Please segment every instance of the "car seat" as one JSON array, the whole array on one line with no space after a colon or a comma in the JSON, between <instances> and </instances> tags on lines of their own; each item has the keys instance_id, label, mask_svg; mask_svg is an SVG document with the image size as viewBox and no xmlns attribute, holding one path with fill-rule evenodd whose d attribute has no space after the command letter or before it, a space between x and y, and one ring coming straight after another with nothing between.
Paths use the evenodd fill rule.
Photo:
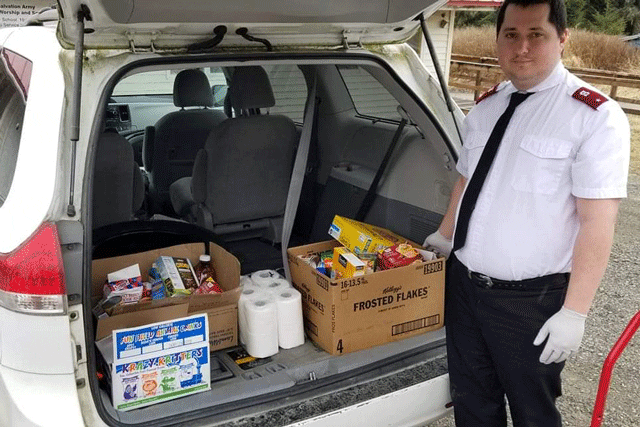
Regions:
<instances>
[{"instance_id":1,"label":"car seat","mask_svg":"<svg viewBox=\"0 0 640 427\"><path fill-rule=\"evenodd\" d=\"M203 146L212 128L227 118L223 111L210 109L214 103L209 81L204 72L197 69L188 69L178 73L174 81L173 94L173 102L180 110L168 114L159 119L155 126L147 126L143 143L143 163L149 179L150 206L152 213L171 214L173 211L169 202L169 186L179 178L191 175L196 154Z\"/></svg>"},{"instance_id":2,"label":"car seat","mask_svg":"<svg viewBox=\"0 0 640 427\"><path fill-rule=\"evenodd\" d=\"M256 237L260 236L276 242L280 239L284 211L291 177L295 148L298 138L294 122L286 116L262 114L261 109L275 106L275 100L268 76L262 67L252 66L236 68L229 87L229 94L232 105L238 117L227 119L212 130L203 149L199 151L194 166L191 182L184 180L181 186L174 186L175 191L185 193L190 191L190 197L186 196L171 198L182 201L192 198L195 204L195 222L228 240ZM179 210L185 210L183 206L174 206Z\"/></svg>"},{"instance_id":3,"label":"car seat","mask_svg":"<svg viewBox=\"0 0 640 427\"><path fill-rule=\"evenodd\" d=\"M143 204L145 191L142 174L139 166L134 160L133 150L129 142L114 129L107 129L99 137L97 144L93 184L93 204L92 225L94 229L110 224L131 220Z\"/></svg>"}]
</instances>

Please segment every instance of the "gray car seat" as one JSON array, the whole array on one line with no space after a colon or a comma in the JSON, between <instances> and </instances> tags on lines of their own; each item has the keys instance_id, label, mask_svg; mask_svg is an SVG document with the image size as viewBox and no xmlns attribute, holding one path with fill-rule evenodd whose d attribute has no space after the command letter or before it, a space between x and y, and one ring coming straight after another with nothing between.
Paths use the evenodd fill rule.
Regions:
<instances>
[{"instance_id":1,"label":"gray car seat","mask_svg":"<svg viewBox=\"0 0 640 427\"><path fill-rule=\"evenodd\" d=\"M133 150L129 142L114 130L105 130L98 139L94 171L93 188L93 218L92 225L94 229L106 225L133 219L135 212L141 208L144 198L144 185L141 171L139 166L134 160Z\"/></svg>"},{"instance_id":2,"label":"gray car seat","mask_svg":"<svg viewBox=\"0 0 640 427\"><path fill-rule=\"evenodd\" d=\"M174 191L185 193L189 191L194 202L196 222L228 239L262 236L274 241L279 241L282 222L291 175L297 136L295 124L287 116L262 114L259 110L276 105L268 75L262 67L251 66L236 68L228 91L232 105L238 117L226 120L214 128L207 140L204 149L200 150L195 161L191 183L184 179L182 185L174 185ZM187 201L189 196L177 195L174 200ZM185 205L175 207L184 211Z\"/></svg>"},{"instance_id":3,"label":"gray car seat","mask_svg":"<svg viewBox=\"0 0 640 427\"><path fill-rule=\"evenodd\" d=\"M149 189L152 212L169 214L173 211L169 202L169 186L179 178L191 175L196 154L203 146L212 128L227 118L223 111L210 109L214 103L209 81L203 71L189 68L178 73L174 82L173 95L173 102L180 110L165 115L153 126L146 127L143 145L143 163L149 179ZM198 107L189 109L185 107Z\"/></svg>"}]
</instances>

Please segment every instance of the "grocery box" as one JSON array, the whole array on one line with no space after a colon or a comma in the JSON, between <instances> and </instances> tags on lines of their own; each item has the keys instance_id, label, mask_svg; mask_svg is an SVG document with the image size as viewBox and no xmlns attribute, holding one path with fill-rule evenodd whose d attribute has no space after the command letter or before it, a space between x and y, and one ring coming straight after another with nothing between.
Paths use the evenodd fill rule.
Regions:
<instances>
[{"instance_id":1,"label":"grocery box","mask_svg":"<svg viewBox=\"0 0 640 427\"><path fill-rule=\"evenodd\" d=\"M331 249L340 245L338 241L328 241L288 249L288 260L293 284L302 294L305 329L309 337L326 351L334 355L351 352L402 339L438 329L443 326L444 298L445 258L441 258L368 274L352 278L331 280L297 257Z\"/></svg>"},{"instance_id":2,"label":"grocery box","mask_svg":"<svg viewBox=\"0 0 640 427\"><path fill-rule=\"evenodd\" d=\"M352 252L357 255L362 256L375 256L376 253L392 245L406 242L406 239L386 229L368 224L364 223L337 215L334 218L329 230L329 235L340 242Z\"/></svg>"},{"instance_id":3,"label":"grocery box","mask_svg":"<svg viewBox=\"0 0 640 427\"><path fill-rule=\"evenodd\" d=\"M239 284L240 272L240 263L233 255L214 243L210 243L205 247L205 243L191 243L152 250L123 256L93 260L92 265L92 295L96 301L100 297L107 274L131 265L139 264L143 279L147 280L147 273L153 262L160 256L167 256L189 258L192 263L197 261L200 255L208 250L215 270L217 280L224 292L218 294L184 295L117 306L109 313L110 317L102 317L97 320L96 341L111 334L113 330L140 326L148 323L152 323L199 313L206 313L209 321L209 340L211 350L217 350L237 345L237 304L240 294Z\"/></svg>"},{"instance_id":4,"label":"grocery box","mask_svg":"<svg viewBox=\"0 0 640 427\"><path fill-rule=\"evenodd\" d=\"M158 322L137 327L113 330L111 335L97 342L97 346L104 359L106 371L111 382L112 400L115 409L125 411L143 407L210 389L209 345L208 321L206 313L192 316Z\"/></svg>"}]
</instances>

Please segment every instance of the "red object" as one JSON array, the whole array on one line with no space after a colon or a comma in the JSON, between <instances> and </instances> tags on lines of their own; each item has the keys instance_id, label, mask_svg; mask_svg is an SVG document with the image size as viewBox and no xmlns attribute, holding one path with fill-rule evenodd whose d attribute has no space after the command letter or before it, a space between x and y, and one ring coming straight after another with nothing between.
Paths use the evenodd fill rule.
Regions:
<instances>
[{"instance_id":1,"label":"red object","mask_svg":"<svg viewBox=\"0 0 640 427\"><path fill-rule=\"evenodd\" d=\"M586 104L595 110L604 103L608 101L608 100L605 96L585 87L581 87L573 93L572 97Z\"/></svg>"},{"instance_id":2,"label":"red object","mask_svg":"<svg viewBox=\"0 0 640 427\"><path fill-rule=\"evenodd\" d=\"M591 427L599 427L602 421L613 368L617 360L629 342L640 326L640 312L638 312L631 320L613 347L605 360L602 370L591 423Z\"/></svg>"},{"instance_id":3,"label":"red object","mask_svg":"<svg viewBox=\"0 0 640 427\"><path fill-rule=\"evenodd\" d=\"M489 7L498 8L502 5L502 1L475 0L450 0L447 4L447 6L456 7Z\"/></svg>"},{"instance_id":4,"label":"red object","mask_svg":"<svg viewBox=\"0 0 640 427\"><path fill-rule=\"evenodd\" d=\"M498 88L499 84L497 84L479 96L475 101L476 104L480 103L483 100L496 93Z\"/></svg>"},{"instance_id":5,"label":"red object","mask_svg":"<svg viewBox=\"0 0 640 427\"><path fill-rule=\"evenodd\" d=\"M32 295L64 295L66 289L63 264L59 239L56 226L51 223L44 223L31 237L14 251L8 254L0 254L0 290L19 294Z\"/></svg>"},{"instance_id":6,"label":"red object","mask_svg":"<svg viewBox=\"0 0 640 427\"><path fill-rule=\"evenodd\" d=\"M385 270L393 268L405 266L422 259L418 252L408 244L399 244L386 248L380 253L378 255L378 268L381 270Z\"/></svg>"}]
</instances>

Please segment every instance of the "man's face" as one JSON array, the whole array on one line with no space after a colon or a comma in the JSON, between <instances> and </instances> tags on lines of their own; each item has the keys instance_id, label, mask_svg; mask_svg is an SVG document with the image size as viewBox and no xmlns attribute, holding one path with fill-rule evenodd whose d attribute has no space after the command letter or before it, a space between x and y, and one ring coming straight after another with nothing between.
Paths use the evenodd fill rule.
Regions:
<instances>
[{"instance_id":1,"label":"man's face","mask_svg":"<svg viewBox=\"0 0 640 427\"><path fill-rule=\"evenodd\" d=\"M504 19L497 38L497 52L499 65L505 74L518 90L527 90L541 82L549 76L560 59L567 36L567 30L559 37L555 26L548 21L550 8L548 4L537 4L525 7L509 3L505 11Z\"/></svg>"}]
</instances>

